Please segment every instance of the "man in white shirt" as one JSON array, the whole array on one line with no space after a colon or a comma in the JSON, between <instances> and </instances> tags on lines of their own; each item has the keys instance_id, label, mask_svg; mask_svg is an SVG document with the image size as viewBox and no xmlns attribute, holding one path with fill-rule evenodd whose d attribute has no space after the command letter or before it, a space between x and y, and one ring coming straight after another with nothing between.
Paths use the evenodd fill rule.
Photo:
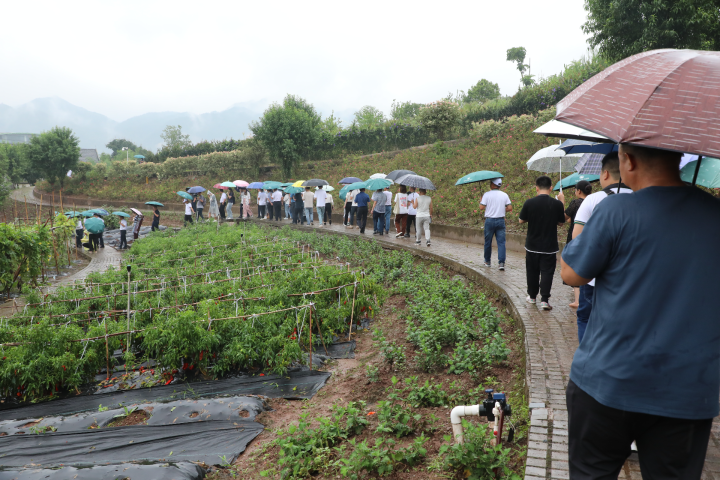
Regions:
<instances>
[{"instance_id":1,"label":"man in white shirt","mask_svg":"<svg viewBox=\"0 0 720 480\"><path fill-rule=\"evenodd\" d=\"M185 212L184 223L186 227L188 223L193 223L193 214L195 213L193 208L191 202L187 200L182 201L185 205Z\"/></svg>"},{"instance_id":2,"label":"man in white shirt","mask_svg":"<svg viewBox=\"0 0 720 480\"><path fill-rule=\"evenodd\" d=\"M303 194L303 202L305 215L308 225L314 225L313 221L314 217L313 212L313 207L314 195L310 188L311 187L305 187L305 191Z\"/></svg>"},{"instance_id":3,"label":"man in white shirt","mask_svg":"<svg viewBox=\"0 0 720 480\"><path fill-rule=\"evenodd\" d=\"M502 182L501 178L491 179L490 186L490 190L484 194L480 202L480 211L485 210L484 241L484 266L491 267L492 243L493 235L496 239L498 248L498 254L499 270L505 270L506 252L506 245L505 236L506 232L505 221L505 214L512 211L512 207L510 199L508 195L500 189Z\"/></svg>"},{"instance_id":4,"label":"man in white shirt","mask_svg":"<svg viewBox=\"0 0 720 480\"><path fill-rule=\"evenodd\" d=\"M319 223L319 227L322 227L324 223L324 219L326 198L326 192L321 187L317 187L314 196L316 203L316 207L318 215Z\"/></svg>"},{"instance_id":5,"label":"man in white shirt","mask_svg":"<svg viewBox=\"0 0 720 480\"><path fill-rule=\"evenodd\" d=\"M357 210L357 204L355 200L356 195L359 194L360 190L356 189L349 192L348 193L346 198L351 200L351 205L349 219L346 227L351 229L355 229L355 221Z\"/></svg>"},{"instance_id":6,"label":"man in white shirt","mask_svg":"<svg viewBox=\"0 0 720 480\"><path fill-rule=\"evenodd\" d=\"M617 153L613 152L603 157L600 178L600 183L604 190L589 195L584 199L575 216L572 235L573 239L582 233L585 225L592 215L597 205L610 195L619 193L623 194L634 193L631 189L620 182L619 158ZM577 313L578 337L581 342L588 324L591 312L594 293L595 279L593 279L586 285L580 286L580 292ZM561 192L557 198L564 203L564 196Z\"/></svg>"},{"instance_id":7,"label":"man in white shirt","mask_svg":"<svg viewBox=\"0 0 720 480\"><path fill-rule=\"evenodd\" d=\"M274 216L276 221L280 221L280 215L282 203L282 193L279 189L275 189L272 194L272 198L274 210Z\"/></svg>"},{"instance_id":8,"label":"man in white shirt","mask_svg":"<svg viewBox=\"0 0 720 480\"><path fill-rule=\"evenodd\" d=\"M125 218L121 216L120 223L120 243L118 248L121 249L127 249L128 247L126 238L127 228L127 222Z\"/></svg>"},{"instance_id":9,"label":"man in white shirt","mask_svg":"<svg viewBox=\"0 0 720 480\"><path fill-rule=\"evenodd\" d=\"M410 229L411 225L415 225L415 230L417 234L416 218L417 212L413 205L414 200L418 198L419 195L416 192L416 187L409 187L409 191L407 199L408 203L408 213L406 229L405 238L410 238Z\"/></svg>"},{"instance_id":10,"label":"man in white shirt","mask_svg":"<svg viewBox=\"0 0 720 480\"><path fill-rule=\"evenodd\" d=\"M220 218L224 221L226 217L226 213L227 197L228 199L226 192L223 190L222 194L220 198L219 209Z\"/></svg>"},{"instance_id":11,"label":"man in white shirt","mask_svg":"<svg viewBox=\"0 0 720 480\"><path fill-rule=\"evenodd\" d=\"M264 190L260 189L257 196L258 212L258 219L266 219L266 203L267 199L266 194Z\"/></svg>"}]
</instances>

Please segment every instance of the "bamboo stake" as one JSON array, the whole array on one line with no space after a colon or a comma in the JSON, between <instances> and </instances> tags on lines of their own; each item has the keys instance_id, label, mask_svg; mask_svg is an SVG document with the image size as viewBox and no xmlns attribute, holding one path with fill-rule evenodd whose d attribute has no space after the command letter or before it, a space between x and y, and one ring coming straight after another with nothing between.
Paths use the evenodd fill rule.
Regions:
<instances>
[{"instance_id":1,"label":"bamboo stake","mask_svg":"<svg viewBox=\"0 0 720 480\"><path fill-rule=\"evenodd\" d=\"M55 260L56 266L56 272L58 276L60 275L59 268L58 256L56 247L55 236L54 231L51 231L52 238L52 242ZM51 229L53 224L52 217L51 218Z\"/></svg>"},{"instance_id":2,"label":"bamboo stake","mask_svg":"<svg viewBox=\"0 0 720 480\"><path fill-rule=\"evenodd\" d=\"M106 367L107 379L108 381L110 377L109 370L110 372L109 363L109 354L108 339L107 332L108 334L107 325L107 321L104 321L105 330L106 336L105 335L106 351Z\"/></svg>"},{"instance_id":3,"label":"bamboo stake","mask_svg":"<svg viewBox=\"0 0 720 480\"><path fill-rule=\"evenodd\" d=\"M25 205L26 215L26 219L27 217L29 221L29 217L27 205L27 200L26 196L24 196Z\"/></svg>"},{"instance_id":4,"label":"bamboo stake","mask_svg":"<svg viewBox=\"0 0 720 480\"><path fill-rule=\"evenodd\" d=\"M36 207L36 215L38 223L39 226L40 224L41 218L41 212L43 201L43 194L41 194L41 197L39 207L39 211L40 213L38 215L38 210Z\"/></svg>"},{"instance_id":5,"label":"bamboo stake","mask_svg":"<svg viewBox=\"0 0 720 480\"><path fill-rule=\"evenodd\" d=\"M357 283L355 283L353 293L353 297L351 315L351 319L349 331L348 336L348 341L350 341L351 337L353 320L354 316L354 309L357 286Z\"/></svg>"},{"instance_id":6,"label":"bamboo stake","mask_svg":"<svg viewBox=\"0 0 720 480\"><path fill-rule=\"evenodd\" d=\"M309 367L311 371L312 369L312 309L312 305L309 310Z\"/></svg>"}]
</instances>

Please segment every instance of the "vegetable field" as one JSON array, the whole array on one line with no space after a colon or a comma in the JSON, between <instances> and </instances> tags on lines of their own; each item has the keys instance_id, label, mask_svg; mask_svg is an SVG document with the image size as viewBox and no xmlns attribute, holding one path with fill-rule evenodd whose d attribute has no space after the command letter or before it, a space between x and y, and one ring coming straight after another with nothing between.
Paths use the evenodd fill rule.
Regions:
<instances>
[{"instance_id":1,"label":"vegetable field","mask_svg":"<svg viewBox=\"0 0 720 480\"><path fill-rule=\"evenodd\" d=\"M284 373L291 365L307 361L307 350L319 348L347 334L350 322L372 314L379 289L373 279L341 262L325 262L318 253L299 240L257 228L196 226L177 233L161 233L134 244L121 269L90 275L83 283L61 288L48 296L33 292L26 296L28 305L15 316L2 320L0 331L0 391L3 397L31 400L53 397L88 383L103 367L112 370L116 363L133 366L151 358L157 362L158 377L164 371L170 382L173 371L192 370L216 377L235 371ZM124 353L117 361L111 354L118 349ZM129 278L125 266L131 266Z\"/></svg>"}]
</instances>

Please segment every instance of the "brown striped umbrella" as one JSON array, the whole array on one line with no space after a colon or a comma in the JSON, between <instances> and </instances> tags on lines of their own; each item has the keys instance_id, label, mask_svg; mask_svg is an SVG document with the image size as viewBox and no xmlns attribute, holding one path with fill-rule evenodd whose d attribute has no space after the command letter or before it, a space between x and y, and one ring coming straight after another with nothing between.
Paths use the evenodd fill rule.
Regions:
<instances>
[{"instance_id":1,"label":"brown striped umbrella","mask_svg":"<svg viewBox=\"0 0 720 480\"><path fill-rule=\"evenodd\" d=\"M714 157L720 156L720 52L705 51L663 49L641 53L618 62L588 80L559 102L555 119L607 137L615 142Z\"/></svg>"}]
</instances>

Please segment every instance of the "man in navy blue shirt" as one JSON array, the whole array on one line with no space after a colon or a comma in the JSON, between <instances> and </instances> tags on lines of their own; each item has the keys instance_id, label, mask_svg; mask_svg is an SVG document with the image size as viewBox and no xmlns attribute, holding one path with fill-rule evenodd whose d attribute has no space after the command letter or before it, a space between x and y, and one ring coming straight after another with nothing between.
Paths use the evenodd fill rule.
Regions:
<instances>
[{"instance_id":1,"label":"man in navy blue shirt","mask_svg":"<svg viewBox=\"0 0 720 480\"><path fill-rule=\"evenodd\" d=\"M717 272L720 261L720 202L709 194L681 182L679 174L680 153L621 145L619 153L621 178L635 193L610 196L597 206L580 235L567 245L562 256L562 280L577 287L596 277L592 311L585 335L574 357L567 392L569 423L569 464L571 479L616 478L630 451L631 442L636 441L643 478L700 479L713 419L719 413L720 375L720 323Z\"/></svg>"},{"instance_id":2,"label":"man in navy blue shirt","mask_svg":"<svg viewBox=\"0 0 720 480\"><path fill-rule=\"evenodd\" d=\"M355 196L355 201L357 205L357 223L361 234L364 234L367 220L368 210L368 204L371 198L365 193L365 189L361 188L359 193Z\"/></svg>"}]
</instances>

